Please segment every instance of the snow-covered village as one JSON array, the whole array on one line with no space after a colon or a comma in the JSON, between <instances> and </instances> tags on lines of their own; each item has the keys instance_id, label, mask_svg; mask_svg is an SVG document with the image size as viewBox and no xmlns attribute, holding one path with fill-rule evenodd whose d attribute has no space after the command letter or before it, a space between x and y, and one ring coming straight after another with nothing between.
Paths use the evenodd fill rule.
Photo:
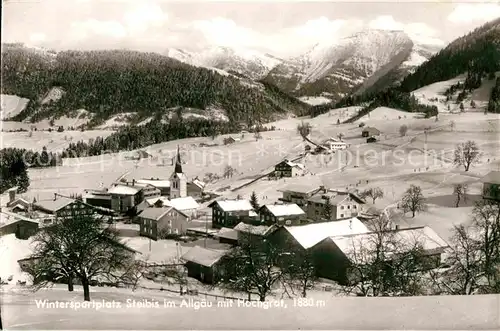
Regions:
<instances>
[{"instance_id":1,"label":"snow-covered village","mask_svg":"<svg viewBox=\"0 0 500 331\"><path fill-rule=\"evenodd\" d=\"M4 2L3 16L1 116L0 245L0 330L99 329L500 329L500 9L500 5L443 3L437 19L421 9L436 10L431 3L366 4L372 14L363 16L351 3L263 3L258 15L254 4L201 3L195 16L188 4L157 1L106 2L100 1L53 0L46 2ZM60 10L66 17L39 31L49 18L53 21ZM269 20L269 26L248 22L247 11L254 20ZM276 14L281 13L294 23L275 22Z\"/></svg>"}]
</instances>

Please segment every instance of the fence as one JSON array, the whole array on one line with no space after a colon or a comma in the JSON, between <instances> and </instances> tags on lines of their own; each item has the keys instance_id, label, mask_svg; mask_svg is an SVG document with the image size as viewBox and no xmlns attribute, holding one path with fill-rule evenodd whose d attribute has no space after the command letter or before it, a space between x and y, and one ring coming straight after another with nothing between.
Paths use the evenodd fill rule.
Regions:
<instances>
[{"instance_id":1,"label":"fence","mask_svg":"<svg viewBox=\"0 0 500 331\"><path fill-rule=\"evenodd\" d=\"M233 300L254 301L259 301L255 299L238 298L236 297L226 296L218 294L212 294L204 292L201 292L197 290L187 290L182 292L182 294L180 290L172 290L164 287L156 288L144 287L142 286L138 288L152 290L164 291L181 295L200 296L204 296L206 301L207 297L212 297L216 299Z\"/></svg>"}]
</instances>

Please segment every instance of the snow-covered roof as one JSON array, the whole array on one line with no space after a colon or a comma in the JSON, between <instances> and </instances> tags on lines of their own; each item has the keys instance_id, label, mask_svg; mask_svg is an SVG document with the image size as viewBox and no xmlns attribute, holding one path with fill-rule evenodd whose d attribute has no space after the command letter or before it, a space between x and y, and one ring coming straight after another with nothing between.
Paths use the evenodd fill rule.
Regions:
<instances>
[{"instance_id":1,"label":"snow-covered roof","mask_svg":"<svg viewBox=\"0 0 500 331\"><path fill-rule=\"evenodd\" d=\"M328 222L316 223L298 226L286 226L284 227L304 249L308 249L328 237L353 234L368 233L369 229L357 218L353 218L344 220Z\"/></svg>"},{"instance_id":2,"label":"snow-covered roof","mask_svg":"<svg viewBox=\"0 0 500 331\"><path fill-rule=\"evenodd\" d=\"M277 191L284 192L292 192L309 194L314 192L318 190L320 188L316 187L311 187L310 185L302 184L292 184L287 186L283 189Z\"/></svg>"},{"instance_id":3,"label":"snow-covered roof","mask_svg":"<svg viewBox=\"0 0 500 331\"><path fill-rule=\"evenodd\" d=\"M500 171L492 171L482 178L482 182L485 183L491 183L500 184Z\"/></svg>"},{"instance_id":4,"label":"snow-covered roof","mask_svg":"<svg viewBox=\"0 0 500 331\"><path fill-rule=\"evenodd\" d=\"M172 209L172 207L148 207L150 208L145 208L138 216L142 218L155 220L159 220L162 217Z\"/></svg>"},{"instance_id":5,"label":"snow-covered roof","mask_svg":"<svg viewBox=\"0 0 500 331\"><path fill-rule=\"evenodd\" d=\"M291 167L297 167L301 169L305 169L305 166L302 164L293 162L288 160L285 160L279 163L285 162L284 163Z\"/></svg>"},{"instance_id":6,"label":"snow-covered roof","mask_svg":"<svg viewBox=\"0 0 500 331\"><path fill-rule=\"evenodd\" d=\"M306 213L296 204L292 203L293 204L273 204L265 205L262 207L266 207L273 215L277 217L282 216L298 215L302 215Z\"/></svg>"},{"instance_id":7,"label":"snow-covered roof","mask_svg":"<svg viewBox=\"0 0 500 331\"><path fill-rule=\"evenodd\" d=\"M111 200L111 196L107 193L109 192L87 192L81 197L84 199L96 199Z\"/></svg>"},{"instance_id":8,"label":"snow-covered roof","mask_svg":"<svg viewBox=\"0 0 500 331\"><path fill-rule=\"evenodd\" d=\"M448 248L447 242L440 237L437 233L428 226L423 227L409 228L390 231L390 237L387 236L386 244L396 247L387 247L388 250L392 249L399 252L406 250L410 250L418 246L427 251ZM333 236L328 239L333 241L336 245L348 258L352 257L357 260L367 262L371 257L366 255L372 253L372 247L381 240L378 238L379 234L370 231L369 233ZM357 254L357 258L354 258L354 254Z\"/></svg>"},{"instance_id":9,"label":"snow-covered roof","mask_svg":"<svg viewBox=\"0 0 500 331\"><path fill-rule=\"evenodd\" d=\"M138 188L125 185L118 185L111 187L108 191L108 193L112 194L121 195L134 195L136 194L141 190Z\"/></svg>"},{"instance_id":10,"label":"snow-covered roof","mask_svg":"<svg viewBox=\"0 0 500 331\"><path fill-rule=\"evenodd\" d=\"M38 221L29 218L15 213L5 212L7 211L4 211L0 212L0 228L4 227L13 223L14 223L21 221L25 221L38 224Z\"/></svg>"},{"instance_id":11,"label":"snow-covered roof","mask_svg":"<svg viewBox=\"0 0 500 331\"><path fill-rule=\"evenodd\" d=\"M255 225L247 224L243 222L241 222L235 226L234 229L236 231L253 234L256 235L265 236L272 232L272 231L276 229L277 228L273 225L269 226L263 225Z\"/></svg>"},{"instance_id":12,"label":"snow-covered roof","mask_svg":"<svg viewBox=\"0 0 500 331\"><path fill-rule=\"evenodd\" d=\"M195 263L203 266L210 267L220 260L227 252L223 250L215 250L203 248L199 246L193 246L189 251L182 255L181 259L186 261Z\"/></svg>"},{"instance_id":13,"label":"snow-covered roof","mask_svg":"<svg viewBox=\"0 0 500 331\"><path fill-rule=\"evenodd\" d=\"M200 206L193 197L189 196L187 197L177 198L169 200L165 200L163 198L162 200L166 206L171 206L180 211L187 210L196 209L200 207Z\"/></svg>"},{"instance_id":14,"label":"snow-covered roof","mask_svg":"<svg viewBox=\"0 0 500 331\"><path fill-rule=\"evenodd\" d=\"M203 189L206 185L205 183L197 178L196 178L191 181L192 185L193 184L201 189Z\"/></svg>"},{"instance_id":15,"label":"snow-covered roof","mask_svg":"<svg viewBox=\"0 0 500 331\"><path fill-rule=\"evenodd\" d=\"M210 203L209 207L213 206L214 203L219 205L219 206L222 210L226 212L235 211L252 211L253 207L252 206L248 200L221 200L217 201L214 201L211 205Z\"/></svg>"},{"instance_id":16,"label":"snow-covered roof","mask_svg":"<svg viewBox=\"0 0 500 331\"><path fill-rule=\"evenodd\" d=\"M234 229L222 227L215 235L216 237L230 239L237 240L238 238L238 231Z\"/></svg>"},{"instance_id":17,"label":"snow-covered roof","mask_svg":"<svg viewBox=\"0 0 500 331\"><path fill-rule=\"evenodd\" d=\"M170 182L171 181L162 179L163 180L157 179L140 179L136 180L136 183L141 184L148 184L157 188L169 188L170 186Z\"/></svg>"},{"instance_id":18,"label":"snow-covered roof","mask_svg":"<svg viewBox=\"0 0 500 331\"><path fill-rule=\"evenodd\" d=\"M54 200L44 200L36 202L34 205L48 211L55 212L72 203L76 200L74 199L63 197L59 197L58 199Z\"/></svg>"}]
</instances>

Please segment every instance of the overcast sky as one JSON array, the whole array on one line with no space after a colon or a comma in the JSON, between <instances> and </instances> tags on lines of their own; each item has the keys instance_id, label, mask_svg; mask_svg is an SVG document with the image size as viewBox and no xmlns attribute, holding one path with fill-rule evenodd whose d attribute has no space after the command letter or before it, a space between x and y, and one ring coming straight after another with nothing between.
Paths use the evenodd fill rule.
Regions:
<instances>
[{"instance_id":1,"label":"overcast sky","mask_svg":"<svg viewBox=\"0 0 500 331\"><path fill-rule=\"evenodd\" d=\"M124 48L161 52L170 47L192 50L213 45L255 49L282 57L293 56L320 42L333 43L341 38L365 28L404 30L416 41L435 44L446 43L488 21L500 17L500 1L469 1L465 3L449 1L367 1L359 2L338 0L297 2L291 1L236 1L224 2L202 1L130 0L4 0L2 15L2 42L22 42L32 45L60 49L97 49Z\"/></svg>"}]
</instances>

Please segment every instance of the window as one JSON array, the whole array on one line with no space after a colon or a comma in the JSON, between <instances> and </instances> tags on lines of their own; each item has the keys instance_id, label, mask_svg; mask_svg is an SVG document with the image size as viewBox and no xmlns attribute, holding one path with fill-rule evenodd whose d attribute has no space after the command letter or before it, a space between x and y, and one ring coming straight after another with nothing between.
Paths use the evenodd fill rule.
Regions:
<instances>
[{"instance_id":1,"label":"window","mask_svg":"<svg viewBox=\"0 0 500 331\"><path fill-rule=\"evenodd\" d=\"M286 220L285 222L285 226L286 225L288 226L292 224L292 221L290 220Z\"/></svg>"},{"instance_id":2,"label":"window","mask_svg":"<svg viewBox=\"0 0 500 331\"><path fill-rule=\"evenodd\" d=\"M344 208L343 204L341 207L341 210L345 209Z\"/></svg>"},{"instance_id":3,"label":"window","mask_svg":"<svg viewBox=\"0 0 500 331\"><path fill-rule=\"evenodd\" d=\"M340 214L340 217L343 218L344 216L344 214Z\"/></svg>"},{"instance_id":4,"label":"window","mask_svg":"<svg viewBox=\"0 0 500 331\"><path fill-rule=\"evenodd\" d=\"M357 205L353 205L353 209L357 209Z\"/></svg>"},{"instance_id":5,"label":"window","mask_svg":"<svg viewBox=\"0 0 500 331\"><path fill-rule=\"evenodd\" d=\"M350 209L351 206L349 205L348 204L347 209Z\"/></svg>"}]
</instances>

